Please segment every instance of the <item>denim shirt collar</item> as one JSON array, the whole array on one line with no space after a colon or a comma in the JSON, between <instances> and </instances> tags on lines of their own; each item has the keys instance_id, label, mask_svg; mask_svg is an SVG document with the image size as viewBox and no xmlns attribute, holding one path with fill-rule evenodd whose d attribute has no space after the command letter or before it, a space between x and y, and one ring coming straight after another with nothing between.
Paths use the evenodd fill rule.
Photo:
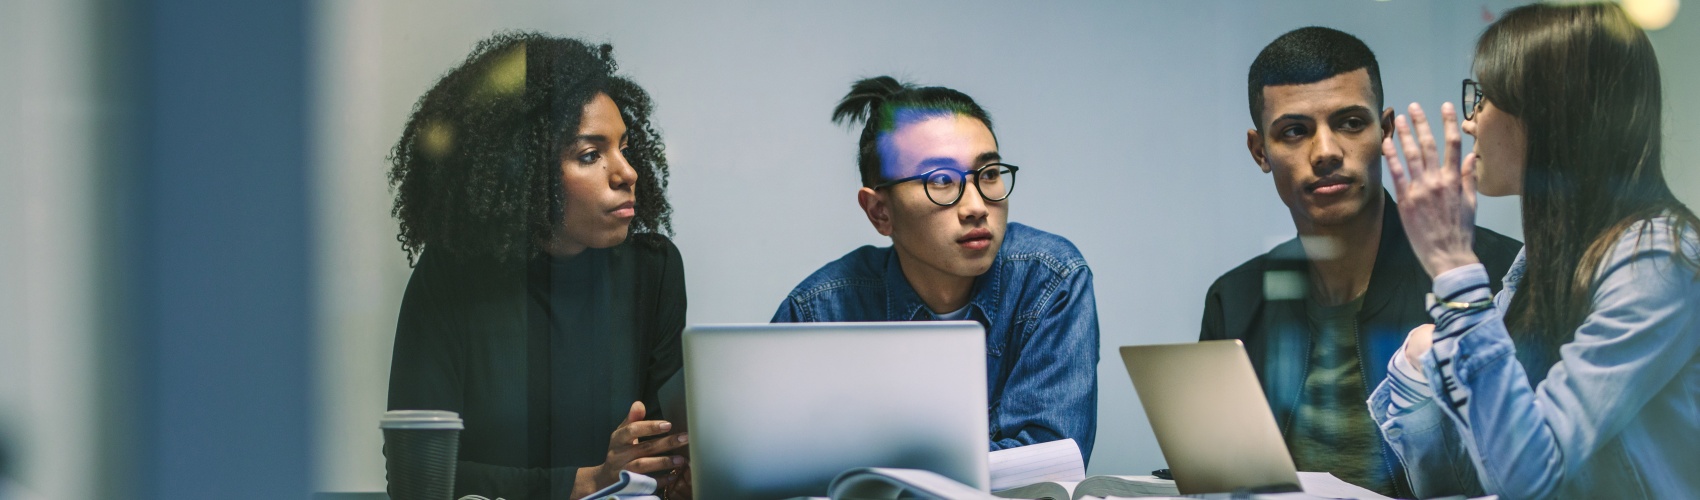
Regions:
<instances>
[{"instance_id":1,"label":"denim shirt collar","mask_svg":"<svg viewBox=\"0 0 1700 500\"><path fill-rule=\"evenodd\" d=\"M885 316L888 320L897 321L930 320L932 313L908 282L901 268L898 252L894 249L889 252L885 266L885 281L887 302ZM970 318L975 318L989 329L993 318L998 318L997 299L1002 296L1002 269L1004 262L1003 249L1001 248L987 272L975 278L969 302Z\"/></svg>"}]
</instances>

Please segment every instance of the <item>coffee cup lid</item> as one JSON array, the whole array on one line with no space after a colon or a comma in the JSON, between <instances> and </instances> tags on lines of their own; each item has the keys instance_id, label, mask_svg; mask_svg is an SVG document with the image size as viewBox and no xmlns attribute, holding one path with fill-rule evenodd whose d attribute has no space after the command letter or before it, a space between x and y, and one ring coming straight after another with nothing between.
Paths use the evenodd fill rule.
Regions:
<instances>
[{"instance_id":1,"label":"coffee cup lid","mask_svg":"<svg viewBox=\"0 0 1700 500\"><path fill-rule=\"evenodd\" d=\"M393 410L385 412L380 427L386 429L463 430L463 424L457 413L451 411L437 410Z\"/></svg>"}]
</instances>

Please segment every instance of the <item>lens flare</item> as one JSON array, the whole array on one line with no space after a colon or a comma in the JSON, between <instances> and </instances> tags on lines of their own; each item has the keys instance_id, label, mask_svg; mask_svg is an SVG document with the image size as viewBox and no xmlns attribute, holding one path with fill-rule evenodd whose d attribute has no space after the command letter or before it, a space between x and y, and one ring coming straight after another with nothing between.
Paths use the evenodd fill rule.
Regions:
<instances>
[{"instance_id":1,"label":"lens flare","mask_svg":"<svg viewBox=\"0 0 1700 500\"><path fill-rule=\"evenodd\" d=\"M494 62L485 78L484 89L492 94L499 95L509 95L524 91L526 71L526 47L522 45L511 50Z\"/></svg>"},{"instance_id":2,"label":"lens flare","mask_svg":"<svg viewBox=\"0 0 1700 500\"><path fill-rule=\"evenodd\" d=\"M1621 5L1627 15L1638 25L1644 29L1649 31L1662 29L1671 23L1679 10L1680 0L1622 0Z\"/></svg>"}]
</instances>

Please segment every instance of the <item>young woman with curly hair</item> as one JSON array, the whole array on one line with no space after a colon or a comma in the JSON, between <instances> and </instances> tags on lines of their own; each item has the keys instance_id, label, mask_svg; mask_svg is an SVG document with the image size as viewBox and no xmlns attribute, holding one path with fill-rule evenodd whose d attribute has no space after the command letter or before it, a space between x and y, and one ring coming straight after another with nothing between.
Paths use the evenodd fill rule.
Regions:
<instances>
[{"instance_id":1,"label":"young woman with curly hair","mask_svg":"<svg viewBox=\"0 0 1700 500\"><path fill-rule=\"evenodd\" d=\"M686 302L681 256L669 239L669 206L665 197L667 167L660 138L649 120L652 104L642 88L615 73L610 47L530 33L501 34L478 44L466 61L442 77L418 102L393 153L391 175L401 245L415 269L403 297L393 353L388 408L454 410L463 420L454 496L479 495L490 498L579 498L616 482L622 469L657 476L663 487L686 486L669 472L682 467L685 436L657 417L660 388L679 373Z\"/></svg>"},{"instance_id":2,"label":"young woman with curly hair","mask_svg":"<svg viewBox=\"0 0 1700 500\"><path fill-rule=\"evenodd\" d=\"M1464 81L1463 132L1475 136L1474 151L1460 161L1459 121L1450 103L1441 109L1446 157L1443 163L1421 108L1415 105L1395 124L1405 152L1402 163L1390 137L1383 146L1400 200L1399 211L1415 253L1434 280L1428 309L1436 324L1413 331L1368 404L1386 440L1406 466L1417 496L1496 494L1503 498L1693 498L1700 488L1700 326L1700 220L1669 191L1663 172L1660 70L1651 42L1616 4L1533 5L1516 8L1491 25L1477 43L1473 80ZM1504 290L1491 297L1486 272L1470 249L1476 192L1491 196L1520 195L1527 244L1503 279Z\"/></svg>"}]
</instances>

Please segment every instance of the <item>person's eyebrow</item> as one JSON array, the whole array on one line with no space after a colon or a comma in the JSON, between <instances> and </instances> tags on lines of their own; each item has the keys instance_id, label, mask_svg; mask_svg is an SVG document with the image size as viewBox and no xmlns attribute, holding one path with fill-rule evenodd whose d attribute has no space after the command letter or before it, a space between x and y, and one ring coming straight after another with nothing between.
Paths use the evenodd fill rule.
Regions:
<instances>
[{"instance_id":1,"label":"person's eyebrow","mask_svg":"<svg viewBox=\"0 0 1700 500\"><path fill-rule=\"evenodd\" d=\"M585 134L574 136L574 141L589 142L595 144L608 144L614 142L607 135L599 134ZM623 134L620 138L621 142L624 142L628 137L629 133L627 134Z\"/></svg>"},{"instance_id":2,"label":"person's eyebrow","mask_svg":"<svg viewBox=\"0 0 1700 500\"><path fill-rule=\"evenodd\" d=\"M917 169L928 170L933 168L948 167L967 172L969 169L962 165L953 158L945 157L935 157L922 160L917 164ZM974 165L981 165L1001 161L1001 156L996 150L979 154L973 161Z\"/></svg>"},{"instance_id":3,"label":"person's eyebrow","mask_svg":"<svg viewBox=\"0 0 1700 500\"><path fill-rule=\"evenodd\" d=\"M941 167L949 167L961 170L961 166L955 159L946 157L934 157L922 160L917 165L918 168L923 170Z\"/></svg>"},{"instance_id":4,"label":"person's eyebrow","mask_svg":"<svg viewBox=\"0 0 1700 500\"><path fill-rule=\"evenodd\" d=\"M1277 117L1269 122L1272 124L1283 121L1302 121L1306 122L1313 121L1310 116L1296 113L1288 113Z\"/></svg>"},{"instance_id":5,"label":"person's eyebrow","mask_svg":"<svg viewBox=\"0 0 1700 500\"><path fill-rule=\"evenodd\" d=\"M1365 114L1374 115L1374 111L1366 106L1360 105L1353 105L1335 111L1330 114L1330 119L1353 114Z\"/></svg>"}]
</instances>

